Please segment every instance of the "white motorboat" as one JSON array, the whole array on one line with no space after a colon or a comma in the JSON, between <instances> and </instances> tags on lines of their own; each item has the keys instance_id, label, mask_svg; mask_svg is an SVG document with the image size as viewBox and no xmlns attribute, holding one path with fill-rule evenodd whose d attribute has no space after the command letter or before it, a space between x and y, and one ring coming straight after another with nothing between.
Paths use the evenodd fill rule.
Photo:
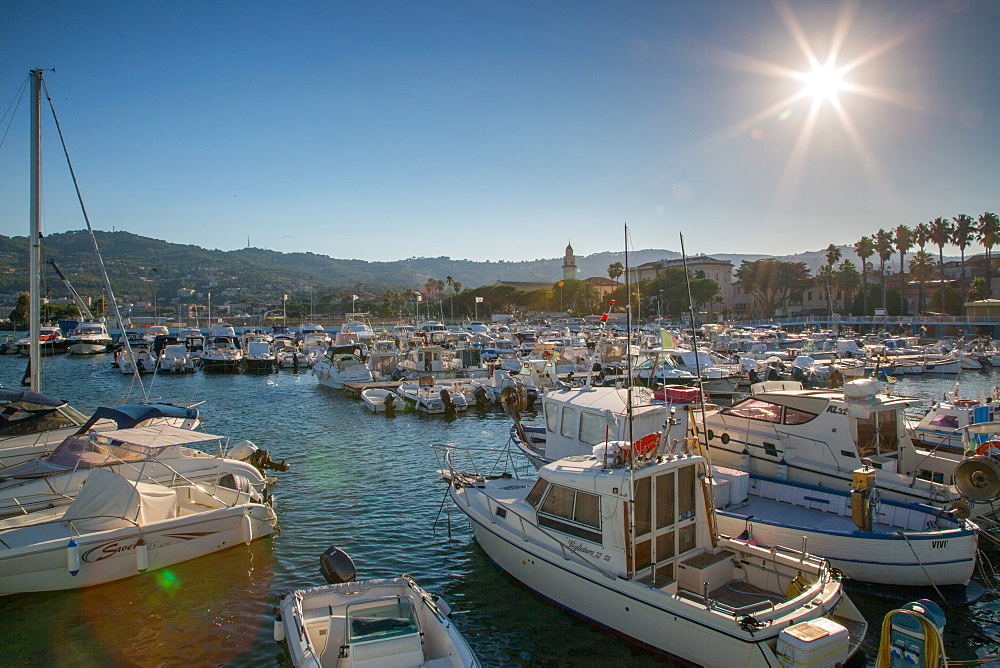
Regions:
<instances>
[{"instance_id":1,"label":"white motorboat","mask_svg":"<svg viewBox=\"0 0 1000 668\"><path fill-rule=\"evenodd\" d=\"M717 396L732 396L736 391L740 379L739 375L720 365L709 351L703 350L696 352L692 350L673 348L667 348L658 351L655 349L645 352L649 354L660 353L668 356L675 366L679 369L695 375L700 374L702 381L710 395ZM679 384L695 384L688 382L682 382Z\"/></svg>"},{"instance_id":2,"label":"white motorboat","mask_svg":"<svg viewBox=\"0 0 1000 668\"><path fill-rule=\"evenodd\" d=\"M314 364L312 370L320 384L335 389L344 389L346 383L365 383L375 381L372 372L366 365L361 347L357 345L329 346L323 358Z\"/></svg>"},{"instance_id":3,"label":"white motorboat","mask_svg":"<svg viewBox=\"0 0 1000 668\"><path fill-rule=\"evenodd\" d=\"M265 495L267 480L258 467L269 466L266 451L261 450L248 441L242 441L226 452L223 437L166 425L159 425L101 432L93 431L86 434L66 438L46 456L5 469L0 484L0 517L28 513L70 503L93 470L105 468L128 478L156 482L184 481L214 485L239 477L248 480L257 492ZM214 456L202 449L213 446L219 454Z\"/></svg>"},{"instance_id":4,"label":"white motorboat","mask_svg":"<svg viewBox=\"0 0 1000 668\"><path fill-rule=\"evenodd\" d=\"M413 376L432 376L436 379L448 379L457 377L458 373L457 364L446 352L442 346L436 345L426 345L410 350L405 359L400 360L400 367L408 372Z\"/></svg>"},{"instance_id":5,"label":"white motorboat","mask_svg":"<svg viewBox=\"0 0 1000 668\"><path fill-rule=\"evenodd\" d=\"M185 483L169 486L131 481L107 469L94 469L71 504L0 520L0 594L71 589L114 581L195 558L270 535L277 520L269 505L262 503L249 486L230 488L218 485Z\"/></svg>"},{"instance_id":6,"label":"white motorboat","mask_svg":"<svg viewBox=\"0 0 1000 668\"><path fill-rule=\"evenodd\" d=\"M964 513L966 503L974 516L995 514L1000 492L1000 465L987 456L966 457L917 446L907 433L904 409L920 400L885 394L883 384L868 379L847 382L842 390L765 389L729 407L707 413L703 430L714 464L755 474L844 491L852 489L854 471L866 462L879 470L877 486L882 498L914 503L926 503L950 512L958 500ZM966 431L982 427L972 424Z\"/></svg>"},{"instance_id":7,"label":"white motorboat","mask_svg":"<svg viewBox=\"0 0 1000 668\"><path fill-rule=\"evenodd\" d=\"M448 617L449 611L444 602L429 595L408 576L396 578L345 582L296 591L283 598L280 604L280 618L276 620L276 638L286 642L294 667L409 667L460 668L480 665L468 644Z\"/></svg>"},{"instance_id":8,"label":"white motorboat","mask_svg":"<svg viewBox=\"0 0 1000 668\"><path fill-rule=\"evenodd\" d=\"M333 343L335 345L344 345L357 344L365 346L370 345L376 335L369 323L359 320L348 320L339 329Z\"/></svg>"},{"instance_id":9,"label":"white motorboat","mask_svg":"<svg viewBox=\"0 0 1000 668\"><path fill-rule=\"evenodd\" d=\"M129 375L148 373L153 373L157 367L157 357L150 349L149 344L143 343L131 343L129 347L120 349L115 353L115 364L122 374Z\"/></svg>"},{"instance_id":10,"label":"white motorboat","mask_svg":"<svg viewBox=\"0 0 1000 668\"><path fill-rule=\"evenodd\" d=\"M285 369L289 369L308 368L312 363L311 358L300 350L290 335L276 335L272 341L272 346L278 368Z\"/></svg>"},{"instance_id":11,"label":"white motorboat","mask_svg":"<svg viewBox=\"0 0 1000 668\"><path fill-rule=\"evenodd\" d=\"M163 347L161 352L157 361L159 372L164 373L175 374L192 373L196 371L193 355L186 345L182 344L170 344Z\"/></svg>"},{"instance_id":12,"label":"white motorboat","mask_svg":"<svg viewBox=\"0 0 1000 668\"><path fill-rule=\"evenodd\" d=\"M867 623L847 596L838 575L823 559L789 548L759 546L715 533L705 491L700 487L706 464L702 457L656 447L628 449L619 443L602 446L603 452L559 460L541 468L535 482L504 475L481 475L471 456L477 451L434 445L443 458L451 499L469 519L476 539L492 561L529 588L586 619L612 629L653 648L706 666L839 665L855 652L867 632ZM802 660L803 637L811 658ZM503 451L486 453L492 464Z\"/></svg>"},{"instance_id":13,"label":"white motorboat","mask_svg":"<svg viewBox=\"0 0 1000 668\"><path fill-rule=\"evenodd\" d=\"M262 340L251 340L246 345L246 352L244 356L244 363L248 371L253 372L264 373L272 371L276 368L277 359L274 353L272 352L270 343Z\"/></svg>"},{"instance_id":14,"label":"white motorboat","mask_svg":"<svg viewBox=\"0 0 1000 668\"><path fill-rule=\"evenodd\" d=\"M461 391L453 390L451 386L435 384L430 377L422 377L418 383L401 384L396 388L396 392L405 403L408 410L430 414L440 414L458 411L465 411L468 407L468 402L465 396Z\"/></svg>"},{"instance_id":15,"label":"white motorboat","mask_svg":"<svg viewBox=\"0 0 1000 668\"><path fill-rule=\"evenodd\" d=\"M83 321L78 324L67 338L68 352L75 355L98 354L106 352L112 347L113 341L103 321Z\"/></svg>"},{"instance_id":16,"label":"white motorboat","mask_svg":"<svg viewBox=\"0 0 1000 668\"><path fill-rule=\"evenodd\" d=\"M214 371L226 373L233 373L239 371L243 360L243 352L239 346L238 340L232 327L219 327L212 329L205 340L203 348L199 355L201 366L206 371Z\"/></svg>"},{"instance_id":17,"label":"white motorboat","mask_svg":"<svg viewBox=\"0 0 1000 668\"><path fill-rule=\"evenodd\" d=\"M66 338L59 327L50 325L39 325L38 343L41 356L45 356L67 352L68 344ZM31 344L30 335L17 340L14 345L22 355L28 356Z\"/></svg>"},{"instance_id":18,"label":"white motorboat","mask_svg":"<svg viewBox=\"0 0 1000 668\"><path fill-rule=\"evenodd\" d=\"M361 391L361 399L369 410L374 413L385 412L391 412L394 408L398 396L393 390L378 388L367 388Z\"/></svg>"},{"instance_id":19,"label":"white motorboat","mask_svg":"<svg viewBox=\"0 0 1000 668\"><path fill-rule=\"evenodd\" d=\"M926 596L937 597L934 588L950 587L963 590L955 595L969 603L964 592L975 570L979 531L975 524L924 504L905 503L879 498L874 488L876 469L859 470L858 493L832 489L713 466L713 491L720 532L754 541L761 546L807 544L810 553L829 559L832 565L853 580L869 583L927 588Z\"/></svg>"},{"instance_id":20,"label":"white motorboat","mask_svg":"<svg viewBox=\"0 0 1000 668\"><path fill-rule=\"evenodd\" d=\"M92 430L101 431L167 424L184 429L195 429L202 425L197 409L168 404L148 403L129 403L108 407L99 407L88 419L63 401L23 390L0 389L0 471L45 456L66 438Z\"/></svg>"}]
</instances>

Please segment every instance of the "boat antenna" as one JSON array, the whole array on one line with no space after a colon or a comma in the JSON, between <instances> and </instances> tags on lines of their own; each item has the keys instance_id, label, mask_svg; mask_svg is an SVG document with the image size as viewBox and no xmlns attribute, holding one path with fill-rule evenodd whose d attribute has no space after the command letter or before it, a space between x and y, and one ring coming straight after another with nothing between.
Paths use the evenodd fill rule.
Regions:
<instances>
[{"instance_id":1,"label":"boat antenna","mask_svg":"<svg viewBox=\"0 0 1000 668\"><path fill-rule=\"evenodd\" d=\"M716 512L713 494L713 476L711 458L707 442L703 449L697 420L690 420L695 442L699 452L704 458L706 462L706 473L705 478L702 482L702 488L709 517L710 533L713 546L717 545L717 529ZM689 313L692 336L692 348L694 352L695 369L698 380L700 409L702 425L706 424L705 381L702 377L700 366L698 342L695 330L695 315L690 280L691 276L689 271L683 237L683 233L679 233L681 250L689 305Z\"/></svg>"},{"instance_id":2,"label":"boat antenna","mask_svg":"<svg viewBox=\"0 0 1000 668\"><path fill-rule=\"evenodd\" d=\"M54 106L50 95L42 80L40 71L36 70L42 87L45 87L45 93L55 124L56 128L85 222L92 241L107 295L119 325L120 339L123 343L128 357L135 372L135 376L143 396L143 401L149 401L146 389L139 374L135 357L125 333L125 326L112 289L107 271L83 200L81 191L71 161L68 150Z\"/></svg>"}]
</instances>

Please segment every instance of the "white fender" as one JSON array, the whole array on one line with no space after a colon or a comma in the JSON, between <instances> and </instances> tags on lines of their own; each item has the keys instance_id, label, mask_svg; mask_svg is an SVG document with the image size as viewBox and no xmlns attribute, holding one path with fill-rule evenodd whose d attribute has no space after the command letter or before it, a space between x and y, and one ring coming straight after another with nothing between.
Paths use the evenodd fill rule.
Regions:
<instances>
[{"instance_id":1,"label":"white fender","mask_svg":"<svg viewBox=\"0 0 1000 668\"><path fill-rule=\"evenodd\" d=\"M245 544L249 545L252 541L253 537L252 532L252 524L251 519L248 514L245 513L241 519L241 527L243 540Z\"/></svg>"},{"instance_id":2,"label":"white fender","mask_svg":"<svg viewBox=\"0 0 1000 668\"><path fill-rule=\"evenodd\" d=\"M81 566L81 554L79 545L75 540L75 538L71 538L67 546L67 565L69 573L73 576L76 576L80 570Z\"/></svg>"},{"instance_id":3,"label":"white fender","mask_svg":"<svg viewBox=\"0 0 1000 668\"><path fill-rule=\"evenodd\" d=\"M148 568L148 547L141 535L135 546L136 560L136 567L139 572L145 572Z\"/></svg>"}]
</instances>

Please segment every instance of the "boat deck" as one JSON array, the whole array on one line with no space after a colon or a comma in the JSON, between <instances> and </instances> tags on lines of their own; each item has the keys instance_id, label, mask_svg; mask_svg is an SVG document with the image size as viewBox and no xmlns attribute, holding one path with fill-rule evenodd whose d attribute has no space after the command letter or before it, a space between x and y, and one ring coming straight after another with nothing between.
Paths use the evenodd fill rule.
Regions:
<instances>
[{"instance_id":1,"label":"boat deck","mask_svg":"<svg viewBox=\"0 0 1000 668\"><path fill-rule=\"evenodd\" d=\"M784 503L774 500L751 495L747 501L739 505L720 509L722 513L741 517L749 521L757 520L774 522L788 526L796 526L824 532L851 533L859 530L851 518L823 510ZM899 528L875 521L872 526L872 532L889 534L898 532Z\"/></svg>"}]
</instances>

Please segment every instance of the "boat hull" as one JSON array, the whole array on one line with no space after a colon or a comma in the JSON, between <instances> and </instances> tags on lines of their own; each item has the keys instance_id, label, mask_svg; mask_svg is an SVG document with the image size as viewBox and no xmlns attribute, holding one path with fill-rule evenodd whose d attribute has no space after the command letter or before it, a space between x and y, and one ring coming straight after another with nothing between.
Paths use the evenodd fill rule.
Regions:
<instances>
[{"instance_id":1,"label":"boat hull","mask_svg":"<svg viewBox=\"0 0 1000 668\"><path fill-rule=\"evenodd\" d=\"M189 560L251 541L272 534L273 516L265 506L256 504L251 506L220 509L148 525L86 534L76 539L80 547L81 562L79 572L74 576L67 569L67 539L61 538L22 548L0 551L0 595L28 592L65 590L101 584L138 575L136 545L141 535L147 546L148 570L154 570Z\"/></svg>"},{"instance_id":2,"label":"boat hull","mask_svg":"<svg viewBox=\"0 0 1000 668\"><path fill-rule=\"evenodd\" d=\"M737 622L733 621L731 633L714 627L709 612L702 619L686 616L687 610L673 610L643 600L641 590L650 588L620 580L602 580L586 576L572 568L568 561L563 564L553 563L515 544L470 516L471 525L476 539L489 557L501 568L530 589L585 619L623 634L655 649L707 666L774 666L780 663L770 644L779 631L755 638L739 636ZM692 607L680 602L677 607Z\"/></svg>"}]
</instances>

